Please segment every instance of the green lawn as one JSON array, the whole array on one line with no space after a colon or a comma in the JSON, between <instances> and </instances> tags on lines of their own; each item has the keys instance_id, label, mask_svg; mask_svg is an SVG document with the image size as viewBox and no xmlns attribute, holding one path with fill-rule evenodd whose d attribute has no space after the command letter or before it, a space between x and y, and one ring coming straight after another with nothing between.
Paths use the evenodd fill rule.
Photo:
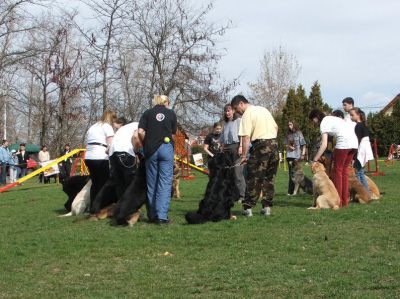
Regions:
<instances>
[{"instance_id":1,"label":"green lawn","mask_svg":"<svg viewBox=\"0 0 400 299\"><path fill-rule=\"evenodd\" d=\"M110 226L107 220L99 222L87 222L80 218L58 218L66 198L59 185L38 185L36 179L0 195L0 298L246 298L400 298L400 212L398 188L400 169L400 164L386 168L381 165L387 176L374 178L384 195L382 201L366 205L353 204L338 211L310 211L305 209L311 205L311 196L286 197L287 173L280 171L276 183L277 194L272 217L264 218L258 214L261 207L257 207L253 218L245 218L240 215L240 207L236 205L234 212L238 217L237 221L225 221L194 226L185 225L184 215L187 211L196 209L204 191L207 179L204 175L196 173L196 180L181 182L183 198L172 202L170 215L173 222L170 226L158 226L140 222L132 228L118 228Z\"/></svg>"}]
</instances>

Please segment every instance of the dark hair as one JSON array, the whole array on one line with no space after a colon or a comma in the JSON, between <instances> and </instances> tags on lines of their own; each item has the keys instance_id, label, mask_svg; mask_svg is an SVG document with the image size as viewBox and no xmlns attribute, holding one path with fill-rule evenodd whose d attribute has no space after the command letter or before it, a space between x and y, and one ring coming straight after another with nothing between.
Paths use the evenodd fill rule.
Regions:
<instances>
[{"instance_id":1,"label":"dark hair","mask_svg":"<svg viewBox=\"0 0 400 299\"><path fill-rule=\"evenodd\" d=\"M222 128L222 124L219 122L215 122L213 125L214 130L217 126L221 126Z\"/></svg>"},{"instance_id":2,"label":"dark hair","mask_svg":"<svg viewBox=\"0 0 400 299\"><path fill-rule=\"evenodd\" d=\"M231 101L231 104L229 104L233 107L232 108L237 106L241 102L245 103L249 103L247 99L242 95L236 95L236 97L235 95Z\"/></svg>"},{"instance_id":3,"label":"dark hair","mask_svg":"<svg viewBox=\"0 0 400 299\"><path fill-rule=\"evenodd\" d=\"M350 111L353 111L360 116L360 119L362 123L363 123L365 127L368 127L367 120L365 113L361 109L357 107L353 107Z\"/></svg>"},{"instance_id":4,"label":"dark hair","mask_svg":"<svg viewBox=\"0 0 400 299\"><path fill-rule=\"evenodd\" d=\"M224 113L223 118L225 122L229 122L230 121L225 114L229 107L233 110L232 105L230 104L226 104L224 107ZM238 117L236 112L234 110L233 113L233 119L231 120L236 120Z\"/></svg>"},{"instance_id":5,"label":"dark hair","mask_svg":"<svg viewBox=\"0 0 400 299\"><path fill-rule=\"evenodd\" d=\"M8 140L4 139L2 141L2 145L4 145L7 141Z\"/></svg>"},{"instance_id":6,"label":"dark hair","mask_svg":"<svg viewBox=\"0 0 400 299\"><path fill-rule=\"evenodd\" d=\"M116 119L115 122L117 124L122 124L123 126L126 125L127 122L126 118L122 117L120 117Z\"/></svg>"},{"instance_id":7,"label":"dark hair","mask_svg":"<svg viewBox=\"0 0 400 299\"><path fill-rule=\"evenodd\" d=\"M319 123L321 123L322 119L326 116L325 113L318 109L313 109L309 114L309 119L312 120L315 118L318 118Z\"/></svg>"},{"instance_id":8,"label":"dark hair","mask_svg":"<svg viewBox=\"0 0 400 299\"><path fill-rule=\"evenodd\" d=\"M344 119L344 113L340 110L334 110L332 113L332 115L338 117L342 119Z\"/></svg>"},{"instance_id":9,"label":"dark hair","mask_svg":"<svg viewBox=\"0 0 400 299\"><path fill-rule=\"evenodd\" d=\"M66 146L70 146L69 142L68 144L67 142L64 147Z\"/></svg>"},{"instance_id":10,"label":"dark hair","mask_svg":"<svg viewBox=\"0 0 400 299\"><path fill-rule=\"evenodd\" d=\"M352 104L350 105L354 106L354 99L350 97L347 97L342 100L342 105L343 103Z\"/></svg>"},{"instance_id":11,"label":"dark hair","mask_svg":"<svg viewBox=\"0 0 400 299\"><path fill-rule=\"evenodd\" d=\"M287 131L287 134L295 133L295 132L299 131L299 128L297 124L294 120L289 120L288 123L292 123L293 124L293 128L291 131L288 127Z\"/></svg>"},{"instance_id":12,"label":"dark hair","mask_svg":"<svg viewBox=\"0 0 400 299\"><path fill-rule=\"evenodd\" d=\"M42 145L41 150L43 150L43 148L47 147L46 148L48 147L46 145Z\"/></svg>"},{"instance_id":13,"label":"dark hair","mask_svg":"<svg viewBox=\"0 0 400 299\"><path fill-rule=\"evenodd\" d=\"M24 143L20 143L19 146L26 146L26 144Z\"/></svg>"}]
</instances>

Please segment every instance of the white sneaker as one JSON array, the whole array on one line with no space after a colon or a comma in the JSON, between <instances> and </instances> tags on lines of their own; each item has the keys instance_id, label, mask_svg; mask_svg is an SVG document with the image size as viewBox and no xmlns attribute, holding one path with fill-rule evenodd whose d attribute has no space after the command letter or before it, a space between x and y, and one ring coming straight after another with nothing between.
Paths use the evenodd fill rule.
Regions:
<instances>
[{"instance_id":1,"label":"white sneaker","mask_svg":"<svg viewBox=\"0 0 400 299\"><path fill-rule=\"evenodd\" d=\"M253 215L252 210L250 209L245 209L242 211L242 215L246 216L247 217L252 217Z\"/></svg>"},{"instance_id":2,"label":"white sneaker","mask_svg":"<svg viewBox=\"0 0 400 299\"><path fill-rule=\"evenodd\" d=\"M271 208L267 206L268 207L264 207L261 211L261 214L265 216L270 216L271 214Z\"/></svg>"}]
</instances>

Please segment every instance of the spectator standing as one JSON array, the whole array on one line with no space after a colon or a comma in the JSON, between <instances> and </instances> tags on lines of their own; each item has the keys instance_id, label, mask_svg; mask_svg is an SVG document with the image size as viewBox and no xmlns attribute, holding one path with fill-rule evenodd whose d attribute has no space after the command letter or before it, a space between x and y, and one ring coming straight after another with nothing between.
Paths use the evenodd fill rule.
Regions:
<instances>
[{"instance_id":1,"label":"spectator standing","mask_svg":"<svg viewBox=\"0 0 400 299\"><path fill-rule=\"evenodd\" d=\"M365 177L364 171L364 167L367 162L374 159L370 141L369 136L369 132L367 124L366 119L365 113L359 108L353 108L350 110L350 114L352 121L356 123L355 129L355 133L358 139L358 144L359 144L357 153L353 166L356 171L356 175L358 179L368 192L370 191L369 188L368 183Z\"/></svg>"},{"instance_id":2,"label":"spectator standing","mask_svg":"<svg viewBox=\"0 0 400 299\"><path fill-rule=\"evenodd\" d=\"M286 158L288 165L289 182L288 183L288 195L293 195L294 190L295 186L292 179L294 172L293 165L293 161L304 160L305 156L306 147L306 143L302 133L294 121L288 121L288 127L285 138Z\"/></svg>"},{"instance_id":3,"label":"spectator standing","mask_svg":"<svg viewBox=\"0 0 400 299\"><path fill-rule=\"evenodd\" d=\"M19 149L19 150L17 153L18 163L17 170L18 172L17 177L20 178L24 177L27 173L27 161L29 160L30 156L28 152L26 150L26 145L25 143L21 143Z\"/></svg>"},{"instance_id":4,"label":"spectator standing","mask_svg":"<svg viewBox=\"0 0 400 299\"><path fill-rule=\"evenodd\" d=\"M17 168L18 162L17 151L13 149L12 151L11 149L11 155L10 172L10 182L13 183L17 181L17 175L18 173Z\"/></svg>"},{"instance_id":5,"label":"spectator standing","mask_svg":"<svg viewBox=\"0 0 400 299\"><path fill-rule=\"evenodd\" d=\"M50 160L50 155L47 149L47 146L45 145L44 144L39 152L38 157L40 164L41 167L45 166L42 163ZM46 177L45 179L44 174L43 172L39 174L39 182L41 183L43 180L46 184Z\"/></svg>"},{"instance_id":6,"label":"spectator standing","mask_svg":"<svg viewBox=\"0 0 400 299\"><path fill-rule=\"evenodd\" d=\"M176 115L173 110L169 109L170 99L164 95L156 95L154 98L154 107L145 111L140 119L138 132L140 140L144 146L144 153L146 161L147 196L148 200L150 221L160 224L169 224L168 212L170 203L173 175L174 153L173 137L176 133L177 129L177 120Z\"/></svg>"},{"instance_id":7,"label":"spectator standing","mask_svg":"<svg viewBox=\"0 0 400 299\"><path fill-rule=\"evenodd\" d=\"M2 142L0 149L0 165L1 169L0 178L0 185L5 185L7 182L7 166L11 164L11 156L8 147L9 143L8 141L4 139Z\"/></svg>"},{"instance_id":8,"label":"spectator standing","mask_svg":"<svg viewBox=\"0 0 400 299\"><path fill-rule=\"evenodd\" d=\"M72 158L70 157L68 158L67 158L59 164L60 171L62 180L63 180L69 177L70 175L72 164ZM63 156L71 152L70 144L68 143L66 144L65 144L64 148L61 152L61 156Z\"/></svg>"},{"instance_id":9,"label":"spectator standing","mask_svg":"<svg viewBox=\"0 0 400 299\"><path fill-rule=\"evenodd\" d=\"M333 153L333 170L332 179L340 198L340 207L348 206L349 197L348 180L349 170L348 168L354 156L355 151L352 144L352 133L344 120L339 117L333 116L327 116L321 111L317 109L313 109L309 114L309 118L312 122L320 127L321 137L321 143L317 153L313 158L313 162L317 162L320 159L327 147L328 141L328 135L335 136L336 138L336 144Z\"/></svg>"},{"instance_id":10,"label":"spectator standing","mask_svg":"<svg viewBox=\"0 0 400 299\"><path fill-rule=\"evenodd\" d=\"M221 123L217 122L216 121L213 125L213 129L211 133L208 134L205 138L203 147L204 151L208 154L208 158L209 160L213 158L215 154L217 154L221 149L221 137L222 127Z\"/></svg>"},{"instance_id":11,"label":"spectator standing","mask_svg":"<svg viewBox=\"0 0 400 299\"><path fill-rule=\"evenodd\" d=\"M238 188L239 192L239 201L242 202L245 196L246 184L243 172L244 170L244 165L239 165L240 163L242 151L242 146L240 143L240 139L238 135L241 120L238 116L233 110L231 105L227 104L224 108L224 122L220 140L222 149L233 154L235 158L235 165L234 170L235 182Z\"/></svg>"},{"instance_id":12,"label":"spectator standing","mask_svg":"<svg viewBox=\"0 0 400 299\"><path fill-rule=\"evenodd\" d=\"M232 99L231 104L232 108L238 113L242 115L239 131L239 136L241 136L241 143L243 147L241 158L241 164L247 163L247 174L246 183L247 187L244 201L242 202L243 208L243 214L248 217L252 216L252 209L256 204L261 192L263 197L261 214L268 216L271 214L271 208L275 192L274 187L275 176L279 165L279 155L277 138L278 127L271 113L265 107L251 105L245 97L241 95L237 95ZM250 141L253 147L249 151ZM248 150L250 153L249 159L247 157Z\"/></svg>"},{"instance_id":13,"label":"spectator standing","mask_svg":"<svg viewBox=\"0 0 400 299\"><path fill-rule=\"evenodd\" d=\"M108 150L111 144L114 135L114 131L112 126L116 119L116 115L114 111L106 110L99 121L92 125L89 129L86 135L86 144L85 163L89 170L92 183L90 194L90 208L91 210L95 197L107 180L109 176L109 161Z\"/></svg>"}]
</instances>

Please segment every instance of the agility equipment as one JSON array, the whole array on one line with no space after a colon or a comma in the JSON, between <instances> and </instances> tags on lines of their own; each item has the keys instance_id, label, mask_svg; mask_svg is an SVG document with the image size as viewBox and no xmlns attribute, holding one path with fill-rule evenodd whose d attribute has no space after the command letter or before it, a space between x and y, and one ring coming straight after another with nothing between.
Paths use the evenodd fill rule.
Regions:
<instances>
[{"instance_id":1,"label":"agility equipment","mask_svg":"<svg viewBox=\"0 0 400 299\"><path fill-rule=\"evenodd\" d=\"M45 166L40 168L25 176L21 178L15 182L7 185L1 188L0 189L0 193L1 193L21 184L26 181L47 170L68 158L72 157L72 156L80 153L85 152L85 149L76 149L74 150L73 150L69 153L58 158L51 163L50 163ZM85 166L82 158L81 160L81 167L82 173L88 173L84 171L87 171L86 164ZM80 159L76 159L75 163L78 163L76 162ZM76 167L76 166L75 166L74 171L75 173ZM72 169L71 172L72 174Z\"/></svg>"},{"instance_id":2,"label":"agility equipment","mask_svg":"<svg viewBox=\"0 0 400 299\"><path fill-rule=\"evenodd\" d=\"M188 165L189 157L189 149L190 145L188 142L189 138L180 124L178 124L176 133L174 139L175 156L181 164L181 178L184 180L191 180L196 178L190 173L191 169L190 170L191 165Z\"/></svg>"},{"instance_id":3,"label":"agility equipment","mask_svg":"<svg viewBox=\"0 0 400 299\"><path fill-rule=\"evenodd\" d=\"M178 157L175 157L175 161L176 160L182 164L186 165L189 168L190 167L203 173L207 175L209 174L208 170L201 168L195 165L190 163L186 160L184 160Z\"/></svg>"}]
</instances>

